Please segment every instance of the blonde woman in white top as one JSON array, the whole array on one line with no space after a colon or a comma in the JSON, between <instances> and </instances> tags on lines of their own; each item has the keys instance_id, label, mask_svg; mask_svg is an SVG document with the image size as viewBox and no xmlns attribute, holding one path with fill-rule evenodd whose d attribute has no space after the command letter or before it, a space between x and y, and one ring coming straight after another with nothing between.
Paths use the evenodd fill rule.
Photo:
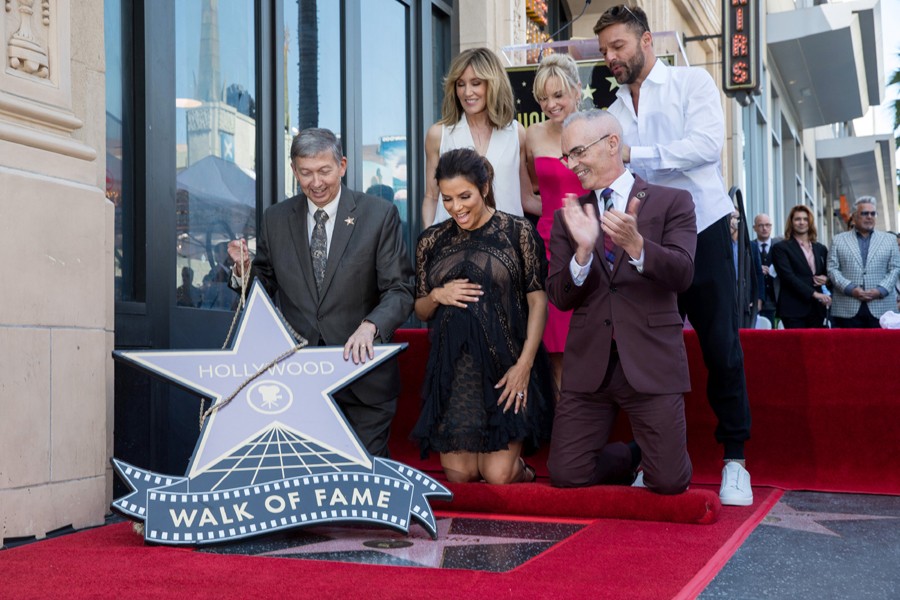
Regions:
<instances>
[{"instance_id":1,"label":"blonde woman in white top","mask_svg":"<svg viewBox=\"0 0 900 600\"><path fill-rule=\"evenodd\" d=\"M494 186L497 209L521 217L525 211L540 216L541 209L540 202L532 194L525 158L525 130L515 119L516 113L512 89L507 75L498 57L487 48L476 48L461 52L452 62L444 84L444 95L441 120L430 127L425 138L426 162L426 192L422 204L422 222L426 228L447 219L449 215L438 200L439 193L434 174L440 156L448 150L459 148L471 148L489 160L495 171Z\"/></svg>"}]
</instances>

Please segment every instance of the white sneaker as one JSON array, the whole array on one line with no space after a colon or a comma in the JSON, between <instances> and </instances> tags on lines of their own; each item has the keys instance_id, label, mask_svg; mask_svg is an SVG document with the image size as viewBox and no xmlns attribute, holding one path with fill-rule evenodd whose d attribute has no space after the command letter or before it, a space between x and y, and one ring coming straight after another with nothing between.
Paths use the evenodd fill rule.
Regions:
<instances>
[{"instance_id":1,"label":"white sneaker","mask_svg":"<svg viewBox=\"0 0 900 600\"><path fill-rule=\"evenodd\" d=\"M635 479L631 485L631 487L645 488L646 486L644 483L644 475L643 470L639 470L637 474Z\"/></svg>"},{"instance_id":2,"label":"white sneaker","mask_svg":"<svg viewBox=\"0 0 900 600\"><path fill-rule=\"evenodd\" d=\"M749 473L740 463L732 461L725 464L722 473L722 481L720 489L720 500L723 505L742 506L750 506L753 502L753 496Z\"/></svg>"}]
</instances>

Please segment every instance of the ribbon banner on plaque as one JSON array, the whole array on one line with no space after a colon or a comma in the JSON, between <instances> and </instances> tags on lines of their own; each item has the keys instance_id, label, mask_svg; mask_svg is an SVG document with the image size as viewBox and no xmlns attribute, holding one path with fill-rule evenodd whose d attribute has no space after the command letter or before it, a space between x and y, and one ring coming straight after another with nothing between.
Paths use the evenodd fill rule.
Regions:
<instances>
[{"instance_id":1,"label":"ribbon banner on plaque","mask_svg":"<svg viewBox=\"0 0 900 600\"><path fill-rule=\"evenodd\" d=\"M114 468L133 491L113 502L113 507L134 520L143 521L145 541L175 545L203 545L315 524L364 521L407 532L412 518L416 518L433 537L438 533L428 498L451 499L453 494L434 479L406 465L368 454L330 395L405 348L405 344L375 345L375 358L359 365L343 359L343 347L321 347L296 349L297 345L261 285L254 284L231 350L193 350L115 351L113 356L213 400L215 408L206 420L184 476L162 475L113 459ZM240 389L229 402L223 401Z\"/></svg>"}]
</instances>

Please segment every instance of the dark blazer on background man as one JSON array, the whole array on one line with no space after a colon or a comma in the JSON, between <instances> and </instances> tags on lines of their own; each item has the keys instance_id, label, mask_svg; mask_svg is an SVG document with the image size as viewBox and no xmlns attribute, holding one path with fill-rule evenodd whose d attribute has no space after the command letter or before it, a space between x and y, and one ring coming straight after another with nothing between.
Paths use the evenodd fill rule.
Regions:
<instances>
[{"instance_id":1,"label":"dark blazer on background man","mask_svg":"<svg viewBox=\"0 0 900 600\"><path fill-rule=\"evenodd\" d=\"M636 176L629 198L640 197L640 205L637 212L637 227L644 240L644 258L643 273L637 273L622 249L617 247L614 268L609 270L604 252L602 233L595 249L589 274L581 286L574 285L569 266L577 246L570 236L560 210L555 214L550 243L551 260L547 288L549 298L560 310L573 310L565 348L562 388L589 394L601 387L610 359L614 320L617 349L627 382L637 391L646 394L674 394L690 391L690 380L683 336L683 320L678 310L677 293L690 287L693 277L693 260L697 239L694 205L689 192L650 184ZM582 205L589 203L597 207L596 195L592 192L578 199Z\"/></svg>"},{"instance_id":2,"label":"dark blazer on background man","mask_svg":"<svg viewBox=\"0 0 900 600\"><path fill-rule=\"evenodd\" d=\"M401 231L401 223L396 207L382 199L354 191L342 185L321 293L317 290L310 253L307 221L308 201L302 194L269 207L264 214L250 275L259 280L275 300L290 325L312 345L343 346L364 319L377 327L376 341L387 342L410 315L413 307L414 274ZM399 392L399 369L397 359L393 357L334 395L340 406L349 392L356 396L355 402L367 404L395 403ZM351 421L364 443L367 434ZM389 408L391 416L396 408Z\"/></svg>"},{"instance_id":3,"label":"dark blazer on background man","mask_svg":"<svg viewBox=\"0 0 900 600\"><path fill-rule=\"evenodd\" d=\"M815 310L815 317L824 320L827 308L812 297L814 292L821 292L820 286L814 286L813 275L826 275L828 250L823 244L816 242L812 244L815 268L814 273L810 268L802 249L797 241L791 238L777 243L772 251L773 259L778 279L781 283L777 304L778 317L799 318L805 317Z\"/></svg>"},{"instance_id":4,"label":"dark blazer on background man","mask_svg":"<svg viewBox=\"0 0 900 600\"><path fill-rule=\"evenodd\" d=\"M760 313L766 313L773 314L776 309L777 294L779 285L777 278L770 275L764 275L764 292L763 305ZM772 252L774 245L783 240L781 237L770 237L767 241L767 250L765 256L763 256L760 241L755 238L751 243L760 254L761 265L769 267L773 264L773 257Z\"/></svg>"}]
</instances>

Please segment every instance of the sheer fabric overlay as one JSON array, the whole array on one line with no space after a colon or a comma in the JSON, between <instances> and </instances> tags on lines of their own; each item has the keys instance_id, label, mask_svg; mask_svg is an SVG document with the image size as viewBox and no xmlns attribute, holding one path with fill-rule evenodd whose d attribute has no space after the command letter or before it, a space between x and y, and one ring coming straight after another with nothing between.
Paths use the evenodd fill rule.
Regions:
<instances>
[{"instance_id":1,"label":"sheer fabric overlay","mask_svg":"<svg viewBox=\"0 0 900 600\"><path fill-rule=\"evenodd\" d=\"M497 211L483 227L473 231L463 230L451 219L423 231L417 243L416 298L427 296L435 288L455 279L464 279L481 284L484 294L479 301L462 308L440 305L430 323L431 348L423 390L423 408L411 437L418 440L424 457L430 452L491 452L506 449L511 441L525 441L528 448L535 448L539 440L548 438L552 416L549 364L543 349L536 358L529 385L527 406L517 414L511 409L504 413L497 403L502 391L494 387L520 355L527 333L528 306L526 296L529 292L543 290L547 272L546 254L541 239L526 219Z\"/></svg>"}]
</instances>

